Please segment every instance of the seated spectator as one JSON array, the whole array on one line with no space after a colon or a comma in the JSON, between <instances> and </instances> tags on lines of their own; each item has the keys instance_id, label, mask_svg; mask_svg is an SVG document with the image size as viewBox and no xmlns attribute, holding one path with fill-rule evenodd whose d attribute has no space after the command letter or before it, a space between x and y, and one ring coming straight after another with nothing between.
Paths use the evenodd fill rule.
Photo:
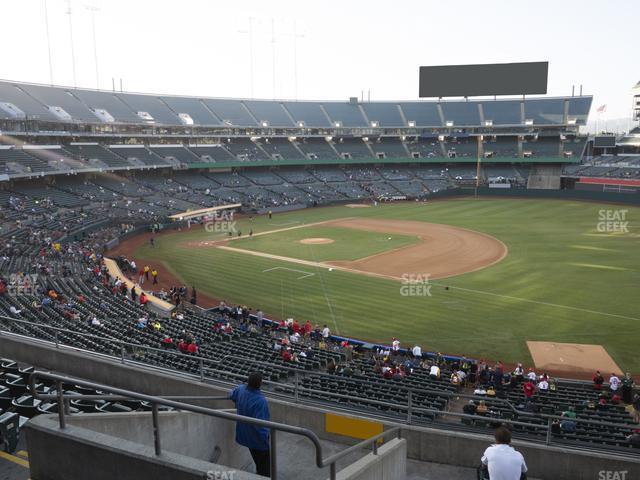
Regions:
<instances>
[{"instance_id":1,"label":"seated spectator","mask_svg":"<svg viewBox=\"0 0 640 480\"><path fill-rule=\"evenodd\" d=\"M552 434L557 435L558 435L562 433L561 427L561 423L559 419L554 419L551 425L551 430Z\"/></svg>"},{"instance_id":2,"label":"seated spectator","mask_svg":"<svg viewBox=\"0 0 640 480\"><path fill-rule=\"evenodd\" d=\"M635 424L636 423L640 423L640 393L636 393L633 399L632 403L634 411L633 410Z\"/></svg>"},{"instance_id":3,"label":"seated spectator","mask_svg":"<svg viewBox=\"0 0 640 480\"><path fill-rule=\"evenodd\" d=\"M480 401L477 407L476 412L479 415L485 415L487 414L489 410L484 400L480 400Z\"/></svg>"},{"instance_id":4,"label":"seated spectator","mask_svg":"<svg viewBox=\"0 0 640 480\"><path fill-rule=\"evenodd\" d=\"M470 415L475 415L477 411L477 407L476 403L472 400L470 400L467 404L463 406L463 413Z\"/></svg>"},{"instance_id":5,"label":"seated spectator","mask_svg":"<svg viewBox=\"0 0 640 480\"><path fill-rule=\"evenodd\" d=\"M626 437L626 439L630 446L634 448L640 448L640 429L636 429L630 435Z\"/></svg>"},{"instance_id":6,"label":"seated spectator","mask_svg":"<svg viewBox=\"0 0 640 480\"><path fill-rule=\"evenodd\" d=\"M534 394L536 389L534 384L532 381L528 380L524 383L523 387L523 391L525 396L525 400L528 401L532 400Z\"/></svg>"},{"instance_id":7,"label":"seated spectator","mask_svg":"<svg viewBox=\"0 0 640 480\"><path fill-rule=\"evenodd\" d=\"M538 383L537 387L541 392L545 392L549 390L549 385L548 381L544 378Z\"/></svg>"},{"instance_id":8,"label":"seated spectator","mask_svg":"<svg viewBox=\"0 0 640 480\"><path fill-rule=\"evenodd\" d=\"M561 414L563 418L560 423L562 431L568 433L572 433L576 431L576 424L575 420L576 418L576 414L573 407L569 407L569 409Z\"/></svg>"},{"instance_id":9,"label":"seated spectator","mask_svg":"<svg viewBox=\"0 0 640 480\"><path fill-rule=\"evenodd\" d=\"M485 396L487 395L487 391L482 386L478 386L474 391L474 395Z\"/></svg>"},{"instance_id":10,"label":"seated spectator","mask_svg":"<svg viewBox=\"0 0 640 480\"><path fill-rule=\"evenodd\" d=\"M600 371L597 371L593 378L593 386L594 390L601 390L602 386L604 382L604 378L601 373Z\"/></svg>"},{"instance_id":11,"label":"seated spectator","mask_svg":"<svg viewBox=\"0 0 640 480\"><path fill-rule=\"evenodd\" d=\"M282 352L282 360L286 362L291 362L292 360L292 356L291 352L289 348L285 348Z\"/></svg>"},{"instance_id":12,"label":"seated spectator","mask_svg":"<svg viewBox=\"0 0 640 480\"><path fill-rule=\"evenodd\" d=\"M527 472L527 467L522 454L518 452L510 445L511 441L511 433L506 427L500 427L495 430L495 437L496 443L486 449L481 459L482 464L485 468L489 478L493 480L519 480L523 474Z\"/></svg>"},{"instance_id":13,"label":"seated spectator","mask_svg":"<svg viewBox=\"0 0 640 480\"><path fill-rule=\"evenodd\" d=\"M439 379L440 377L440 369L438 365L436 364L435 364L430 367L429 377L433 380Z\"/></svg>"},{"instance_id":14,"label":"seated spectator","mask_svg":"<svg viewBox=\"0 0 640 480\"><path fill-rule=\"evenodd\" d=\"M162 347L165 348L174 348L175 346L171 337L167 335L166 334L162 341Z\"/></svg>"}]
</instances>

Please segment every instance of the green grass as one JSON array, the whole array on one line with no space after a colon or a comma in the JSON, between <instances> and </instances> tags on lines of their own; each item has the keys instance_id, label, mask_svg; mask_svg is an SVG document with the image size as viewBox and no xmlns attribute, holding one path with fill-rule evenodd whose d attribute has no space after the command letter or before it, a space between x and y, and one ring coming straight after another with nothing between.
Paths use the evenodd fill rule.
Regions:
<instances>
[{"instance_id":1,"label":"green grass","mask_svg":"<svg viewBox=\"0 0 640 480\"><path fill-rule=\"evenodd\" d=\"M355 260L416 243L419 238L410 236L364 231L337 227L309 226L251 238L242 238L233 242L230 247L246 249L318 262L325 261ZM328 238L334 240L334 243L326 244L301 244L299 241L308 238Z\"/></svg>"},{"instance_id":2,"label":"green grass","mask_svg":"<svg viewBox=\"0 0 640 480\"><path fill-rule=\"evenodd\" d=\"M160 237L154 250L145 245L136 252L136 259L162 260L170 270L185 282L228 302L247 304L278 317L291 317L329 325L334 332L360 339L389 342L392 336L398 336L405 346L418 342L425 349L483 357L510 362L530 360L526 340L602 344L622 368L640 373L640 357L636 354L640 331L639 295L640 287L640 257L638 250L640 235L640 208L573 201L509 199L440 201L427 204L413 203L388 204L366 209L351 209L344 207L320 208L275 215L271 221L264 216L238 222L243 231L261 232L298 224L355 216L424 221L460 226L493 235L505 243L509 250L508 256L497 264L479 271L432 283L431 296L403 297L398 282L343 272L320 269L210 248L196 249L185 246L183 242L218 238L200 229ZM326 227L311 227L274 234L270 253L305 258L304 249L295 253L295 239L318 236L335 238L336 232L327 233ZM611 210L626 209L630 233L621 235L602 235L597 230L600 209ZM335 245L330 257L359 255L360 242L341 241L335 244L312 246L315 253ZM271 242L268 236L233 241L232 246L247 248L250 242ZM361 232L347 229L342 229L352 239ZM368 249L376 246L367 235ZM407 239L393 234L395 242Z\"/></svg>"}]
</instances>

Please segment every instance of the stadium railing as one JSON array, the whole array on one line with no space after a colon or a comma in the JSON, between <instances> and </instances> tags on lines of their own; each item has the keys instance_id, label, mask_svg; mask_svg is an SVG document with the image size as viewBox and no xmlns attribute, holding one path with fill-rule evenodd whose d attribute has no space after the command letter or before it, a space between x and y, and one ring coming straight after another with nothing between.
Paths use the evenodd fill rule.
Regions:
<instances>
[{"instance_id":1,"label":"stadium railing","mask_svg":"<svg viewBox=\"0 0 640 480\"><path fill-rule=\"evenodd\" d=\"M57 400L58 409L59 429L66 429L65 401L74 396L64 392L64 385L79 386L113 394L120 397L148 402L152 405L152 415L155 456L162 456L162 449L161 432L159 426L159 405L171 407L175 409L206 415L270 429L270 443L271 467L270 478L277 479L277 431L306 437L313 443L315 451L315 463L318 468L330 467L330 480L336 480L337 474L337 462L351 453L371 446L373 454L377 455L377 441L387 437L401 437L401 427L394 427L360 442L331 456L324 458L323 449L318 436L312 431L308 429L231 413L224 410L207 408L173 400L168 397L161 397L148 395L117 388L72 377L36 370L29 376L29 388L34 398L45 400ZM38 379L48 380L56 383L56 394L39 394L35 385ZM111 395L103 395L101 399L109 399Z\"/></svg>"},{"instance_id":2,"label":"stadium railing","mask_svg":"<svg viewBox=\"0 0 640 480\"><path fill-rule=\"evenodd\" d=\"M305 403L367 416L391 423L419 426L424 423L416 420L420 413L430 419L428 426L453 430L479 432L477 427L464 426L447 421L448 418L465 419L492 424L502 423L540 430L544 428L544 441L523 434L522 438L537 443L567 447L574 447L581 450L610 451L622 452L619 448L612 448L605 445L576 446L570 441L553 441L552 421L567 419L561 415L534 413L516 409L508 400L492 398L484 398L508 406L516 415L545 420L547 425L492 416L475 415L416 406L412 403L415 395L429 394L452 398L472 398L478 400L478 397L462 393L404 387L394 384L395 389L407 393L407 403L389 402L304 387L300 386L299 378L306 373L298 369L282 367L294 373L294 384L264 380L262 384L275 388L288 388L292 391L288 394L269 390L264 391L270 396L301 404L301 394L315 394L336 399L336 404L332 404L304 396ZM0 315L0 336L7 334L13 335L41 343L52 345L59 349L66 349L90 354L99 358L108 358L126 364L189 378L196 378L201 382L221 384L229 388L240 382L246 381L246 376L227 372L226 375L235 379L235 384L206 374L217 371L214 367L223 365L224 360L238 359L260 365L272 365L266 362L230 355L226 355L215 361L201 357L115 340L111 341L120 344L120 357L118 357L79 348L59 342L58 338L61 333L77 335L82 338L105 339L97 336L7 317ZM197 375L146 363L138 359L127 358L127 347L137 351L159 352L183 358L188 357L199 362L199 371ZM7 320L20 324L27 324L54 332L55 341L53 342L8 331L3 328L2 322ZM402 420L397 416L383 415L381 411L374 412L345 406L340 400L357 400L376 408L381 407L387 410L399 410L404 412ZM639 427L635 424L628 424L598 421L577 418L571 420L577 423L598 427L632 430ZM324 374L313 370L311 374L335 379L336 375ZM352 381L358 381L350 377L345 377Z\"/></svg>"}]
</instances>

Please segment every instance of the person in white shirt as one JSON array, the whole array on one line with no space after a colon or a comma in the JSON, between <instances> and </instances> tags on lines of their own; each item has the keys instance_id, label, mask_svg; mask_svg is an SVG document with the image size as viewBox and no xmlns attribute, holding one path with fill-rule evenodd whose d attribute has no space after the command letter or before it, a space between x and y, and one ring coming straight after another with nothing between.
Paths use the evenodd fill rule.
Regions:
<instances>
[{"instance_id":1,"label":"person in white shirt","mask_svg":"<svg viewBox=\"0 0 640 480\"><path fill-rule=\"evenodd\" d=\"M495 432L495 437L496 443L486 449L481 459L482 464L487 467L490 480L520 480L522 474L527 472L527 467L524 459L521 453L516 451L510 444L511 440L511 433L506 427L498 427Z\"/></svg>"},{"instance_id":2,"label":"person in white shirt","mask_svg":"<svg viewBox=\"0 0 640 480\"><path fill-rule=\"evenodd\" d=\"M9 309L10 313L15 316L20 316L22 310L17 309L15 306L11 305Z\"/></svg>"},{"instance_id":3,"label":"person in white shirt","mask_svg":"<svg viewBox=\"0 0 640 480\"><path fill-rule=\"evenodd\" d=\"M414 357L417 358L421 358L422 356L422 351L420 346L417 345L413 347L412 352Z\"/></svg>"},{"instance_id":4,"label":"person in white shirt","mask_svg":"<svg viewBox=\"0 0 640 480\"><path fill-rule=\"evenodd\" d=\"M619 389L621 382L619 378L617 377L615 373L612 373L612 374L609 380L610 389L612 393L615 393Z\"/></svg>"},{"instance_id":5,"label":"person in white shirt","mask_svg":"<svg viewBox=\"0 0 640 480\"><path fill-rule=\"evenodd\" d=\"M395 353L396 352L400 349L400 341L398 340L394 337L392 341L392 349Z\"/></svg>"},{"instance_id":6,"label":"person in white shirt","mask_svg":"<svg viewBox=\"0 0 640 480\"><path fill-rule=\"evenodd\" d=\"M547 380L546 379L542 379L537 385L539 390L544 391L548 391L549 387L549 384Z\"/></svg>"},{"instance_id":7,"label":"person in white shirt","mask_svg":"<svg viewBox=\"0 0 640 480\"><path fill-rule=\"evenodd\" d=\"M440 368L436 365L432 365L430 369L429 376L433 379L441 378L440 377Z\"/></svg>"},{"instance_id":8,"label":"person in white shirt","mask_svg":"<svg viewBox=\"0 0 640 480\"><path fill-rule=\"evenodd\" d=\"M537 380L537 376L534 370L532 369L531 368L527 376L531 381L535 383Z\"/></svg>"},{"instance_id":9,"label":"person in white shirt","mask_svg":"<svg viewBox=\"0 0 640 480\"><path fill-rule=\"evenodd\" d=\"M324 325L324 327L322 331L322 336L324 339L328 339L330 335L330 329L326 326L328 325Z\"/></svg>"}]
</instances>

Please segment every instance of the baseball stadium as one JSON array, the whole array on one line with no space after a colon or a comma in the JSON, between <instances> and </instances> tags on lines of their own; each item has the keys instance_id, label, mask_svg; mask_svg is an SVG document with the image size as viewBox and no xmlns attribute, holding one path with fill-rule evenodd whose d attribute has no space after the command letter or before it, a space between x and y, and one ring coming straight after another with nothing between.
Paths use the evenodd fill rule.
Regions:
<instances>
[{"instance_id":1,"label":"baseball stadium","mask_svg":"<svg viewBox=\"0 0 640 480\"><path fill-rule=\"evenodd\" d=\"M570 94L547 93L554 80L553 61L422 66L409 57L420 92L418 99L376 100L364 94L331 101L330 84L313 99L281 98L226 96L188 88L191 94L130 92L114 80L108 89L77 86L75 62L73 86L51 81L0 80L0 441L0 478L9 480L128 479L495 479L640 479L639 311L640 267L640 84L615 94L632 105L625 129L612 131L600 120L608 107L573 76ZM161 71L150 65L145 82ZM249 46L257 34L250 19ZM100 9L86 6L93 22Z\"/></svg>"}]
</instances>

